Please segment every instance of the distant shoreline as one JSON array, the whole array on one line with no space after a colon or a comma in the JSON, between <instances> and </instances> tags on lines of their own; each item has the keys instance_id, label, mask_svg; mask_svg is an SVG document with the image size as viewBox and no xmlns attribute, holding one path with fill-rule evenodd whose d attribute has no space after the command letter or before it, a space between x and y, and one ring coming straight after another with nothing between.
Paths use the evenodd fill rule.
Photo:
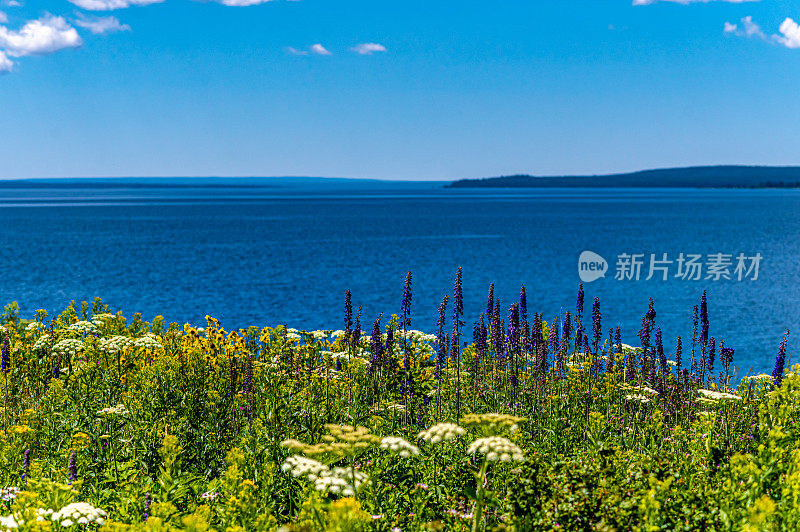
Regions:
<instances>
[{"instance_id":1,"label":"distant shoreline","mask_svg":"<svg viewBox=\"0 0 800 532\"><path fill-rule=\"evenodd\" d=\"M534 176L525 174L475 179L462 179L450 183L446 188L690 188L743 188L747 189L766 188L782 189L787 188L800 188L800 166L777 167L761 166L700 166L695 167L656 169L625 173L600 175L544 176Z\"/></svg>"}]
</instances>

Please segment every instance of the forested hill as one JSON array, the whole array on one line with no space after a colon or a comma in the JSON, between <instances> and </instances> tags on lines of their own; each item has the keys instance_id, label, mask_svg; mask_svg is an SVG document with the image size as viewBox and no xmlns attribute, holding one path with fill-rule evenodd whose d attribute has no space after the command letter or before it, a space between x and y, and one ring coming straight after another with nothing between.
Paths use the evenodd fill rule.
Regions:
<instances>
[{"instance_id":1,"label":"forested hill","mask_svg":"<svg viewBox=\"0 0 800 532\"><path fill-rule=\"evenodd\" d=\"M517 175L476 179L464 179L455 181L446 186L450 188L532 188L555 187L670 187L693 188L800 188L800 166L773 167L763 166L700 166L693 167L657 169L617 174L573 176L545 176Z\"/></svg>"}]
</instances>

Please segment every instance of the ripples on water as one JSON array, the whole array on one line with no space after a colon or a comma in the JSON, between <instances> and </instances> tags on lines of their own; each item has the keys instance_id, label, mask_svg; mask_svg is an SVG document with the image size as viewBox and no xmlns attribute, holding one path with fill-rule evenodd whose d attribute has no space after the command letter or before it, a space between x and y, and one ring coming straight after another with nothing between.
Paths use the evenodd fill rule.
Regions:
<instances>
[{"instance_id":1,"label":"ripples on water","mask_svg":"<svg viewBox=\"0 0 800 532\"><path fill-rule=\"evenodd\" d=\"M604 331L619 323L626 341L633 344L650 296L654 298L668 354L680 333L686 347L691 336L691 310L705 288L709 293L712 334L736 349L735 362L744 370L770 370L783 330L799 325L800 190L668 190L648 189L493 191L445 190L433 185L409 184L388 189L375 185L325 190L256 188L232 188L0 189L2 266L1 301L17 300L28 317L37 307L59 312L71 300L90 300L97 295L127 315L140 311L147 320L160 313L170 321L200 323L207 312L221 319L226 327L286 323L299 328L340 328L344 290L352 289L355 304L364 306L364 321L398 312L406 270L414 273L413 326L433 331L438 301L451 291L456 266L463 266L467 326L484 310L487 285L492 281L505 309L517 296L520 285L526 283L530 311L543 311L548 321L564 310L574 311L578 279L577 256L585 249L596 251L613 265L619 253L668 253L673 260L680 253L760 253L764 257L758 281L615 281L612 274L586 286L587 315L594 296L600 296Z\"/></svg>"}]
</instances>

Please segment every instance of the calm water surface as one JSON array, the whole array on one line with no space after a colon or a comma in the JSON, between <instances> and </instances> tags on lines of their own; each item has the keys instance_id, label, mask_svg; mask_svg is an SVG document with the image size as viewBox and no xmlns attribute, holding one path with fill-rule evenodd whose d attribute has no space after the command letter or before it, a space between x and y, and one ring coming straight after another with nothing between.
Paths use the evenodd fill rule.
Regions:
<instances>
[{"instance_id":1,"label":"calm water surface","mask_svg":"<svg viewBox=\"0 0 800 532\"><path fill-rule=\"evenodd\" d=\"M743 371L770 370L783 332L800 325L800 190L610 190L454 191L428 185L368 186L326 190L255 188L103 189L0 189L0 256L2 263L0 302L18 301L27 318L40 307L56 313L72 300L90 300L97 296L128 315L140 311L147 320L160 313L169 321L200 324L207 313L219 318L227 328L285 323L298 328L341 328L344 290L351 289L355 304L363 306L365 323L398 312L406 270L414 272L413 326L430 331L435 328L436 307L444 294L451 294L455 269L463 265L465 305L468 327L485 307L486 290L492 281L505 309L517 298L520 285L525 283L531 311L543 311L548 321L564 310L574 311L580 252L590 249L607 259L611 273L586 286L587 315L594 297L600 297L604 330L619 324L628 343L634 343L649 297L653 297L668 353L680 333L686 347L692 334L691 309L708 289L712 334L737 350L734 361ZM646 279L650 253L676 259L680 253L763 255L758 280L680 280L674 263L668 280ZM647 256L640 281L613 279L618 254L638 252ZM790 335L790 348L799 345Z\"/></svg>"}]
</instances>

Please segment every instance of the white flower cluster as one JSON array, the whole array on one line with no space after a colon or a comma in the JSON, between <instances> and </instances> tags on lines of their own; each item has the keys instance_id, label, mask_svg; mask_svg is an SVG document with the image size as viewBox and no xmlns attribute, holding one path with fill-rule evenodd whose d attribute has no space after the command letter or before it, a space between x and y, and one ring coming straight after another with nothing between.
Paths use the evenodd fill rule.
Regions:
<instances>
[{"instance_id":1,"label":"white flower cluster","mask_svg":"<svg viewBox=\"0 0 800 532\"><path fill-rule=\"evenodd\" d=\"M644 403L648 403L650 402L650 398L644 395L640 394L630 394L625 396L625 399L629 401Z\"/></svg>"},{"instance_id":2,"label":"white flower cluster","mask_svg":"<svg viewBox=\"0 0 800 532\"><path fill-rule=\"evenodd\" d=\"M119 416L130 414L126 407L122 404L119 404L113 407L107 407L97 411L97 416L112 416L121 415Z\"/></svg>"},{"instance_id":3,"label":"white flower cluster","mask_svg":"<svg viewBox=\"0 0 800 532\"><path fill-rule=\"evenodd\" d=\"M76 524L85 525L92 523L96 523L99 525L103 525L107 516L106 512L87 503L83 502L76 502L66 506L57 512L53 513L51 517L52 521L59 524L63 527L70 527Z\"/></svg>"},{"instance_id":4,"label":"white flower cluster","mask_svg":"<svg viewBox=\"0 0 800 532\"><path fill-rule=\"evenodd\" d=\"M109 313L101 313L95 314L92 318L92 323L96 326L102 326L106 322L115 318L115 316Z\"/></svg>"},{"instance_id":5,"label":"white flower cluster","mask_svg":"<svg viewBox=\"0 0 800 532\"><path fill-rule=\"evenodd\" d=\"M99 331L96 325L91 322L87 321L79 321L67 327L69 331L76 332L80 334L87 334L98 333Z\"/></svg>"},{"instance_id":6,"label":"white flower cluster","mask_svg":"<svg viewBox=\"0 0 800 532\"><path fill-rule=\"evenodd\" d=\"M117 335L110 338L100 340L100 351L104 353L110 353L123 352L133 347L134 347L134 338Z\"/></svg>"},{"instance_id":7,"label":"white flower cluster","mask_svg":"<svg viewBox=\"0 0 800 532\"><path fill-rule=\"evenodd\" d=\"M19 528L24 523L19 514L13 514L6 516L0 516L0 529L4 528L10 530ZM36 521L43 521L53 513L53 510L39 508L36 513L37 514Z\"/></svg>"},{"instance_id":8,"label":"white flower cluster","mask_svg":"<svg viewBox=\"0 0 800 532\"><path fill-rule=\"evenodd\" d=\"M436 340L436 335L426 333L422 331L416 330L407 330L404 335L403 331L398 331L398 337L407 339L418 342L426 342L431 343Z\"/></svg>"},{"instance_id":9,"label":"white flower cluster","mask_svg":"<svg viewBox=\"0 0 800 532\"><path fill-rule=\"evenodd\" d=\"M313 338L317 340L324 339L328 338L329 334L329 331L321 330L316 330L311 332Z\"/></svg>"},{"instance_id":10,"label":"white flower cluster","mask_svg":"<svg viewBox=\"0 0 800 532\"><path fill-rule=\"evenodd\" d=\"M51 338L49 334L44 334L40 336L34 344L32 348L33 351L37 351L49 348Z\"/></svg>"},{"instance_id":11,"label":"white flower cluster","mask_svg":"<svg viewBox=\"0 0 800 532\"><path fill-rule=\"evenodd\" d=\"M297 340L301 339L301 337L298 333L292 332L287 332L286 337L288 339L293 340Z\"/></svg>"},{"instance_id":12,"label":"white flower cluster","mask_svg":"<svg viewBox=\"0 0 800 532\"><path fill-rule=\"evenodd\" d=\"M420 451L418 447L412 444L403 438L395 436L387 436L382 439L380 445L381 448L389 450L392 454L396 454L404 458L408 458L412 455L419 455Z\"/></svg>"},{"instance_id":13,"label":"white flower cluster","mask_svg":"<svg viewBox=\"0 0 800 532\"><path fill-rule=\"evenodd\" d=\"M419 433L418 436L419 438L434 444L444 441L450 441L466 434L466 430L458 425L451 423L441 423L432 426L426 430Z\"/></svg>"},{"instance_id":14,"label":"white flower cluster","mask_svg":"<svg viewBox=\"0 0 800 532\"><path fill-rule=\"evenodd\" d=\"M364 473L346 468L338 467L331 469L318 461L299 455L293 455L288 457L282 466L282 471L289 472L296 478L305 477L308 481L313 483L317 491L350 497L354 496L362 484L368 481L368 477Z\"/></svg>"},{"instance_id":15,"label":"white flower cluster","mask_svg":"<svg viewBox=\"0 0 800 532\"><path fill-rule=\"evenodd\" d=\"M773 379L772 375L762 373L762 374L753 375L751 376L747 376L743 377L743 380L760 381L769 381L773 380Z\"/></svg>"},{"instance_id":16,"label":"white flower cluster","mask_svg":"<svg viewBox=\"0 0 800 532\"><path fill-rule=\"evenodd\" d=\"M521 449L508 439L500 436L489 436L491 437L479 438L470 444L467 451L470 454L480 453L485 455L487 461L499 461L506 462L515 461L520 462L524 461L524 456Z\"/></svg>"},{"instance_id":17,"label":"white flower cluster","mask_svg":"<svg viewBox=\"0 0 800 532\"><path fill-rule=\"evenodd\" d=\"M25 330L29 332L38 330L39 329L44 327L42 323L35 321L28 323L25 328Z\"/></svg>"},{"instance_id":18,"label":"white flower cluster","mask_svg":"<svg viewBox=\"0 0 800 532\"><path fill-rule=\"evenodd\" d=\"M136 348L145 349L155 350L159 350L164 349L162 345L156 338L152 333L148 333L148 334L139 338L135 339L134 344Z\"/></svg>"},{"instance_id":19,"label":"white flower cluster","mask_svg":"<svg viewBox=\"0 0 800 532\"><path fill-rule=\"evenodd\" d=\"M4 502L9 502L13 501L17 497L20 492L18 488L12 486L12 487L5 488L0 490L0 499Z\"/></svg>"},{"instance_id":20,"label":"white flower cluster","mask_svg":"<svg viewBox=\"0 0 800 532\"><path fill-rule=\"evenodd\" d=\"M64 339L55 344L53 348L54 353L65 355L69 355L73 356L78 354L78 352L83 348L83 342L79 340L75 339Z\"/></svg>"},{"instance_id":21,"label":"white flower cluster","mask_svg":"<svg viewBox=\"0 0 800 532\"><path fill-rule=\"evenodd\" d=\"M282 466L283 472L291 472L292 476L297 478L301 477L305 477L311 482L315 482L322 473L329 470L327 466L313 459L298 455L292 455L287 458Z\"/></svg>"},{"instance_id":22,"label":"white flower cluster","mask_svg":"<svg viewBox=\"0 0 800 532\"><path fill-rule=\"evenodd\" d=\"M741 400L740 396L729 393L716 391L707 389L699 389L698 393L704 397L713 401L728 400Z\"/></svg>"}]
</instances>

